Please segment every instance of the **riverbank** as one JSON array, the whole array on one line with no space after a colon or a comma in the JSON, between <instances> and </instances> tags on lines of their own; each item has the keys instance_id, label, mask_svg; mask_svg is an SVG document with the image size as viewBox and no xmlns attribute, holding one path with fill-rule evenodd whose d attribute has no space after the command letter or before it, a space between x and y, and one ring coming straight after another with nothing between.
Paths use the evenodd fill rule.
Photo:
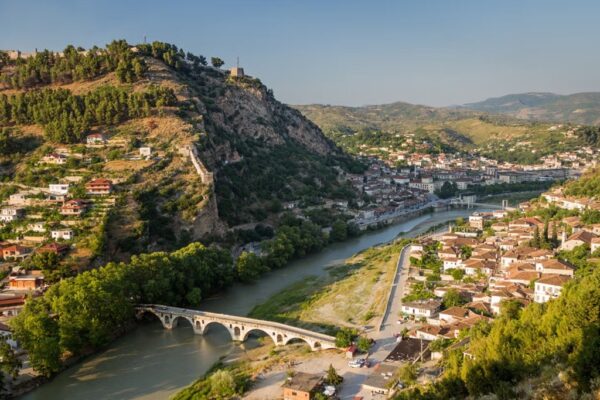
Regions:
<instances>
[{"instance_id":1,"label":"riverbank","mask_svg":"<svg viewBox=\"0 0 600 400\"><path fill-rule=\"evenodd\" d=\"M310 329L324 329L326 333L333 334L339 327L347 327L361 329L374 326L382 316L388 303L389 291L396 274L397 262L397 255L407 242L401 240L393 243L367 249L346 260L343 264L328 268L328 275L319 277L310 277L286 287L261 304L254 307L248 316L255 318L277 321Z\"/></svg>"}]
</instances>

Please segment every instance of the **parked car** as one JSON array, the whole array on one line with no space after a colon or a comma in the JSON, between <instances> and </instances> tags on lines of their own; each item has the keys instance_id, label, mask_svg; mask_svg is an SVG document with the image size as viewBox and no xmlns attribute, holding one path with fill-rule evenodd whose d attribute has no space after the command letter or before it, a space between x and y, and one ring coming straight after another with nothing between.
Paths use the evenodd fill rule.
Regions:
<instances>
[{"instance_id":1,"label":"parked car","mask_svg":"<svg viewBox=\"0 0 600 400\"><path fill-rule=\"evenodd\" d=\"M354 359L356 360L351 360L348 364L350 367L355 368L360 368L365 364L365 360L363 359Z\"/></svg>"}]
</instances>

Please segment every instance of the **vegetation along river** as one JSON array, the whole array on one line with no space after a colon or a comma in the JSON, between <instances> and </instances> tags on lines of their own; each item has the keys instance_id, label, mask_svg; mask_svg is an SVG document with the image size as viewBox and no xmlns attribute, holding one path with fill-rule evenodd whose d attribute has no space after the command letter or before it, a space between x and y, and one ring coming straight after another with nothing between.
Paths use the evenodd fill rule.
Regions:
<instances>
[{"instance_id":1,"label":"vegetation along river","mask_svg":"<svg viewBox=\"0 0 600 400\"><path fill-rule=\"evenodd\" d=\"M203 336L194 335L190 325L183 325L171 331L164 330L158 320L154 323L142 324L131 333L115 341L105 350L71 367L49 382L22 398L29 400L46 400L63 399L78 400L101 399L166 399L201 376L221 357L232 351L234 347L225 328L213 327ZM292 262L286 267L263 276L257 283L245 285L237 284L218 296L204 302L203 310L244 316L256 305L265 301L271 296L287 286L308 276L326 274L325 267L339 262L364 249L393 240L400 233L409 237L416 236L433 226L460 217L466 217L475 210L460 209L423 215L349 240L326 247L323 251Z\"/></svg>"}]
</instances>

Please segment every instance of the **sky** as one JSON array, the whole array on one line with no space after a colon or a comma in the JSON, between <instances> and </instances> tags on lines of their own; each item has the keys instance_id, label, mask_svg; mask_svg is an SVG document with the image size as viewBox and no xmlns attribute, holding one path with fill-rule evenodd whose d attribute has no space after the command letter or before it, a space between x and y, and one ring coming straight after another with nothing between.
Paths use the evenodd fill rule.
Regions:
<instances>
[{"instance_id":1,"label":"sky","mask_svg":"<svg viewBox=\"0 0 600 400\"><path fill-rule=\"evenodd\" d=\"M598 50L600 1L594 0L389 0L213 0L207 1L99 0L0 0L0 49L19 49L23 51L38 49L61 50L68 44L85 47L102 46L114 39L124 38L131 43L156 40L172 43L195 54L221 57L229 67L234 65L238 56L247 74L257 77L273 90L278 99L289 104L323 103L355 106L399 101L436 106L463 104L512 93L539 91L566 94L585 91L600 91L600 54Z\"/></svg>"}]
</instances>

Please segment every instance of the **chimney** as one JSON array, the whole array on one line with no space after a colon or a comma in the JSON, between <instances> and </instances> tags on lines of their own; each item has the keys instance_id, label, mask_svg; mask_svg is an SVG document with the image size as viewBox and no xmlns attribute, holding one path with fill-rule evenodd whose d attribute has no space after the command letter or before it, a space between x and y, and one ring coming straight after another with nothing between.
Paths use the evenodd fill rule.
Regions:
<instances>
[{"instance_id":1,"label":"chimney","mask_svg":"<svg viewBox=\"0 0 600 400\"><path fill-rule=\"evenodd\" d=\"M561 247L563 246L566 241L567 237L566 232L565 230L562 231L561 240Z\"/></svg>"}]
</instances>

